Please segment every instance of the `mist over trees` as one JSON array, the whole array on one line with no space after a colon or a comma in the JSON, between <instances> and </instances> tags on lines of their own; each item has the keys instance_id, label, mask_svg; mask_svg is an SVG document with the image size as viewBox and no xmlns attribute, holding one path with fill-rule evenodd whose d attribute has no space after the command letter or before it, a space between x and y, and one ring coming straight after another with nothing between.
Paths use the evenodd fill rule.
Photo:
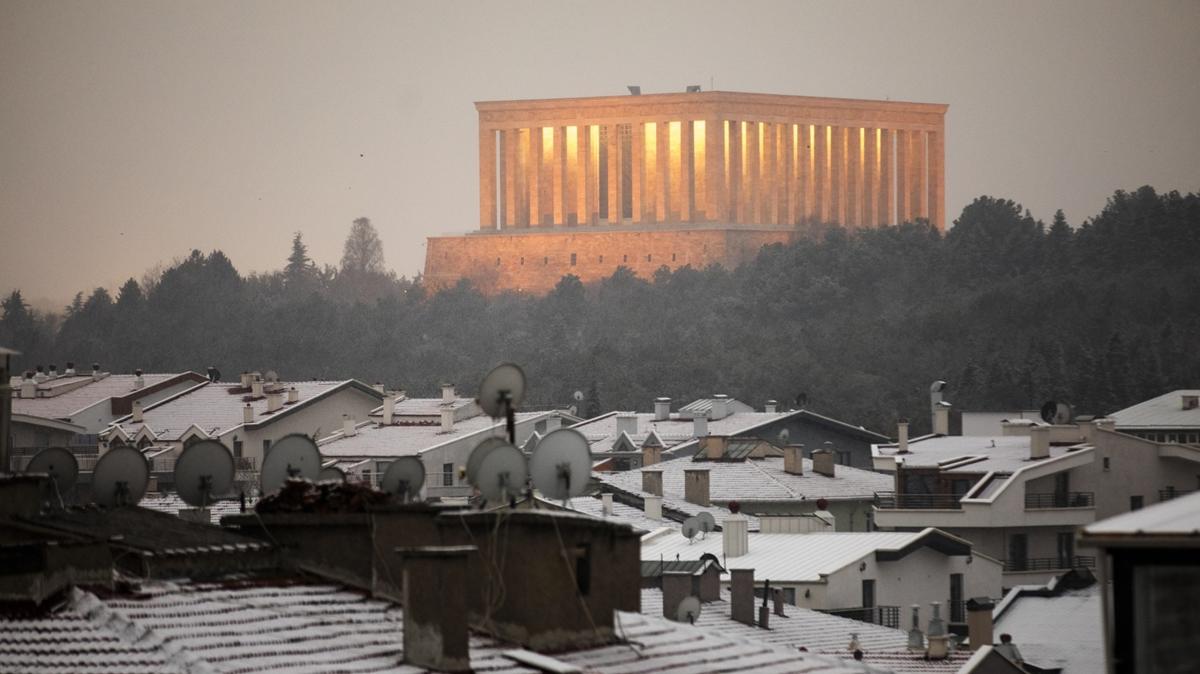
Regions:
<instances>
[{"instance_id":1,"label":"mist over trees","mask_svg":"<svg viewBox=\"0 0 1200 674\"><path fill-rule=\"evenodd\" d=\"M487 298L467 281L437 293L386 270L379 236L366 217L355 220L339 267L318 267L309 257L300 232L280 248L281 271L242 276L222 252L195 252L156 273L124 283L113 298L104 288L77 295L61 316L34 313L15 289L1 301L0 343L25 352L17 367L73 360L81 368L96 360L109 371L174 371L217 366L228 380L244 369L276 369L285 379L356 378L431 396L445 380L470 393L486 369L503 359L522 363L531 378L530 405L571 405L574 391L584 392L580 413L617 409L651 410L653 397L670 396L677 404L720 391L759 407L771 397L788 406L803 394L812 409L889 433L897 417L909 417L916 432L928 429L927 386L935 378L949 381L947 399L970 411L1030 409L1051 398L1072 402L1081 413L1104 413L1174 388L1200 386L1200 194L1115 192L1101 212L1073 229L1060 211L1048 227L1012 201L983 196L968 205L945 236L923 222L856 231L833 227L816 239L764 248L755 262L736 269L661 269L649 280L622 269L591 287L568 275L544 298L511 293Z\"/></svg>"}]
</instances>

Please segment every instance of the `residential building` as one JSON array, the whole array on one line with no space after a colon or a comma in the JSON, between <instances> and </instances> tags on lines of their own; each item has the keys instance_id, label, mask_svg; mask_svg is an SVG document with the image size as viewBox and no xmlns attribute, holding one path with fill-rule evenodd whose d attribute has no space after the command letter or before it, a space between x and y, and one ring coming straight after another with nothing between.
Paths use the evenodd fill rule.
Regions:
<instances>
[{"instance_id":1,"label":"residential building","mask_svg":"<svg viewBox=\"0 0 1200 674\"><path fill-rule=\"evenodd\" d=\"M1200 446L1200 389L1185 389L1170 392L1107 415L1113 421L1118 431L1162 443L1174 443Z\"/></svg>"}]
</instances>

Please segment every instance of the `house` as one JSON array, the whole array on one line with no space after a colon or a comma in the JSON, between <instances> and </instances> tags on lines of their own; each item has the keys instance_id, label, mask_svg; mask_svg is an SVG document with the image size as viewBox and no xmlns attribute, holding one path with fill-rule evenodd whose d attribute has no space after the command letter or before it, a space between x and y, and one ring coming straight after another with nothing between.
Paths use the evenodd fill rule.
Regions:
<instances>
[{"instance_id":1,"label":"house","mask_svg":"<svg viewBox=\"0 0 1200 674\"><path fill-rule=\"evenodd\" d=\"M634 469L644 464L644 453L655 452L663 459L689 456L699 451L699 439L709 435L737 438L758 438L782 445L804 445L804 456L810 458L813 450L827 448L833 451L836 463L870 469L870 444L889 441L887 437L804 409L782 411L776 401L768 399L762 411L721 393L710 398L695 400L672 413L670 398L660 397L653 401L654 413L612 412L573 425L589 440L594 457L601 463L598 469L617 471Z\"/></svg>"},{"instance_id":2,"label":"house","mask_svg":"<svg viewBox=\"0 0 1200 674\"><path fill-rule=\"evenodd\" d=\"M873 518L878 528L909 532L932 526L972 541L978 550L1004 561L1006 587L1043 583L1071 568L1095 568L1095 556L1075 552L1076 528L1192 490L1200 479L1200 448L1154 441L1115 431L1110 420L1101 419L1058 425L1024 419L1008 421L999 437L934 435L908 440L905 426L901 425L898 443L873 447L876 469L894 473L894 488L881 492Z\"/></svg>"},{"instance_id":3,"label":"house","mask_svg":"<svg viewBox=\"0 0 1200 674\"><path fill-rule=\"evenodd\" d=\"M1197 661L1195 639L1197 632L1197 599L1200 595L1200 492L1092 523L1084 527L1079 537L1080 546L1096 549L1107 562L1101 565L1101 580L1108 590L1102 596L1106 638L1105 651L1108 672L1115 674L1161 671L1180 671L1183 664L1194 666Z\"/></svg>"},{"instance_id":4,"label":"house","mask_svg":"<svg viewBox=\"0 0 1200 674\"><path fill-rule=\"evenodd\" d=\"M1118 431L1162 443L1174 443L1200 446L1200 389L1185 389L1170 392L1107 415L1113 421Z\"/></svg>"},{"instance_id":5,"label":"house","mask_svg":"<svg viewBox=\"0 0 1200 674\"><path fill-rule=\"evenodd\" d=\"M1064 674L1085 674L1104 671L1104 630L1102 588L1088 570L1069 572L1053 579L1045 585L1013 587L995 607L993 613L994 635L1009 634L1026 662L1042 671L1060 671Z\"/></svg>"}]
</instances>

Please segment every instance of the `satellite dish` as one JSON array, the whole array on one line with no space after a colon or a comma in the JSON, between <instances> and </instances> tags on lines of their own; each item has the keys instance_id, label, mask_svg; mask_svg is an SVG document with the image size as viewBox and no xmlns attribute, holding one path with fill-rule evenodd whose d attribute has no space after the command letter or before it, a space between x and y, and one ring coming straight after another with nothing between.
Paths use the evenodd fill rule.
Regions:
<instances>
[{"instance_id":1,"label":"satellite dish","mask_svg":"<svg viewBox=\"0 0 1200 674\"><path fill-rule=\"evenodd\" d=\"M493 418L501 418L506 416L508 411L519 407L525 395L526 379L523 370L514 363L502 363L491 370L482 381L477 401L484 412Z\"/></svg>"},{"instance_id":2,"label":"satellite dish","mask_svg":"<svg viewBox=\"0 0 1200 674\"><path fill-rule=\"evenodd\" d=\"M94 468L92 486L94 501L101 506L112 507L137 504L145 494L150 474L149 465L144 456L136 449L129 447L119 447L110 450L101 457Z\"/></svg>"},{"instance_id":3,"label":"satellite dish","mask_svg":"<svg viewBox=\"0 0 1200 674\"><path fill-rule=\"evenodd\" d=\"M380 487L383 491L397 496L405 502L418 500L425 483L425 467L421 460L412 456L405 456L397 459L389 465L380 481Z\"/></svg>"},{"instance_id":4,"label":"satellite dish","mask_svg":"<svg viewBox=\"0 0 1200 674\"><path fill-rule=\"evenodd\" d=\"M705 534L715 531L716 525L715 519L711 513L707 512L701 512L695 517L698 521L701 532Z\"/></svg>"},{"instance_id":5,"label":"satellite dish","mask_svg":"<svg viewBox=\"0 0 1200 674\"><path fill-rule=\"evenodd\" d=\"M476 478L480 464L485 456L491 451L497 447L509 444L501 438L497 437L487 437L477 445L470 455L466 467L466 475L467 479L470 484L476 484Z\"/></svg>"},{"instance_id":6,"label":"satellite dish","mask_svg":"<svg viewBox=\"0 0 1200 674\"><path fill-rule=\"evenodd\" d=\"M235 470L233 457L225 446L215 440L203 440L184 449L176 462L174 473L176 491L181 499L195 508L205 508L220 495L227 494L233 486Z\"/></svg>"},{"instance_id":7,"label":"satellite dish","mask_svg":"<svg viewBox=\"0 0 1200 674\"><path fill-rule=\"evenodd\" d=\"M677 608L675 618L677 622L695 624L701 613L701 602L696 596L690 596L681 600Z\"/></svg>"},{"instance_id":8,"label":"satellite dish","mask_svg":"<svg viewBox=\"0 0 1200 674\"><path fill-rule=\"evenodd\" d=\"M582 391L576 390L573 394L573 398L576 402L580 402L584 399L584 395Z\"/></svg>"},{"instance_id":9,"label":"satellite dish","mask_svg":"<svg viewBox=\"0 0 1200 674\"><path fill-rule=\"evenodd\" d=\"M69 491L76 483L78 476L78 461L72 453L62 447L52 447L40 451L31 459L25 470L25 474L45 474L50 477L60 495Z\"/></svg>"},{"instance_id":10,"label":"satellite dish","mask_svg":"<svg viewBox=\"0 0 1200 674\"><path fill-rule=\"evenodd\" d=\"M1040 411L1040 415L1043 421L1049 424L1060 425L1067 424L1071 422L1074 416L1072 407L1067 403L1050 400L1043 404Z\"/></svg>"},{"instance_id":11,"label":"satellite dish","mask_svg":"<svg viewBox=\"0 0 1200 674\"><path fill-rule=\"evenodd\" d=\"M696 517L689 517L683 522L681 532L685 538L687 538L690 543L701 530L701 521Z\"/></svg>"},{"instance_id":12,"label":"satellite dish","mask_svg":"<svg viewBox=\"0 0 1200 674\"><path fill-rule=\"evenodd\" d=\"M318 475L317 481L322 482L346 482L346 476L343 470L333 466L322 468Z\"/></svg>"},{"instance_id":13,"label":"satellite dish","mask_svg":"<svg viewBox=\"0 0 1200 674\"><path fill-rule=\"evenodd\" d=\"M591 454L587 439L578 431L566 427L549 432L534 448L529 470L535 487L549 498L563 500L584 494L591 472Z\"/></svg>"},{"instance_id":14,"label":"satellite dish","mask_svg":"<svg viewBox=\"0 0 1200 674\"><path fill-rule=\"evenodd\" d=\"M264 495L272 493L279 489L289 477L297 477L312 480L316 480L321 469L320 455L316 445L311 438L302 434L290 434L273 444L268 451L263 461L260 478L261 488Z\"/></svg>"},{"instance_id":15,"label":"satellite dish","mask_svg":"<svg viewBox=\"0 0 1200 674\"><path fill-rule=\"evenodd\" d=\"M786 428L779 430L778 438L781 444L787 445L790 439L790 431Z\"/></svg>"},{"instance_id":16,"label":"satellite dish","mask_svg":"<svg viewBox=\"0 0 1200 674\"><path fill-rule=\"evenodd\" d=\"M279 377L278 373L273 370L268 370L264 376L264 381L267 383L276 383L279 381Z\"/></svg>"},{"instance_id":17,"label":"satellite dish","mask_svg":"<svg viewBox=\"0 0 1200 674\"><path fill-rule=\"evenodd\" d=\"M930 393L938 393L943 392L948 383L942 380L938 380L933 382L930 386Z\"/></svg>"},{"instance_id":18,"label":"satellite dish","mask_svg":"<svg viewBox=\"0 0 1200 674\"><path fill-rule=\"evenodd\" d=\"M474 484L488 502L501 503L514 496L524 489L528 476L528 469L524 454L514 446L505 443L488 451L477 466Z\"/></svg>"}]
</instances>

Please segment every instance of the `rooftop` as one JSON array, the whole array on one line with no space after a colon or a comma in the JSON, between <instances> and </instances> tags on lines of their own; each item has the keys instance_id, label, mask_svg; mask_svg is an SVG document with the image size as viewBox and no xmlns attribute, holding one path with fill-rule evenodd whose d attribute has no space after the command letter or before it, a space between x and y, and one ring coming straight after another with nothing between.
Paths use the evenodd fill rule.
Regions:
<instances>
[{"instance_id":1,"label":"rooftop","mask_svg":"<svg viewBox=\"0 0 1200 674\"><path fill-rule=\"evenodd\" d=\"M812 460L803 459L803 475L784 472L784 458L769 458L730 462L700 462L684 459L666 461L638 470L611 473L600 477L602 481L627 490L641 490L643 470L662 470L664 496L682 501L684 494L684 471L694 469L709 469L709 498L716 503L736 500L741 502L811 500L822 498L832 501L873 499L875 492L893 490L894 478L889 475L841 465L836 466L834 478L819 474L812 470Z\"/></svg>"},{"instance_id":2,"label":"rooftop","mask_svg":"<svg viewBox=\"0 0 1200 674\"><path fill-rule=\"evenodd\" d=\"M711 514L719 526L721 521L731 513L728 509L719 505L704 507L686 501L681 494L677 496L668 494L663 496L664 525L676 526L665 521L671 519L675 522L705 512ZM623 480L619 483L614 480L631 472L614 473L593 472L593 478L615 493L616 500L624 496L626 500L635 499L642 504L649 493L642 490L640 482L634 486L623 486L629 480ZM760 527L758 517L748 516L748 531L757 531ZM639 471L630 471L636 475ZM638 509L644 515L645 511ZM672 516L679 517L677 521Z\"/></svg>"},{"instance_id":3,"label":"rooftop","mask_svg":"<svg viewBox=\"0 0 1200 674\"><path fill-rule=\"evenodd\" d=\"M1200 396L1200 389L1180 389L1142 402L1108 415L1115 423L1117 429L1165 429L1180 428L1195 429L1200 428L1200 407L1184 408L1183 402L1184 396Z\"/></svg>"},{"instance_id":4,"label":"rooftop","mask_svg":"<svg viewBox=\"0 0 1200 674\"><path fill-rule=\"evenodd\" d=\"M318 442L322 456L330 458L391 457L415 455L442 445L476 435L482 440L485 435L505 436L504 423L481 414L454 423L452 430L446 433L442 429L440 423L428 424L396 424L388 427L373 423L360 425L353 436L345 437L339 432ZM554 415L554 412L522 412L516 414L517 424L536 420Z\"/></svg>"},{"instance_id":5,"label":"rooftop","mask_svg":"<svg viewBox=\"0 0 1200 674\"><path fill-rule=\"evenodd\" d=\"M611 412L572 426L587 438L594 454L609 453L622 432L618 428L618 417L631 416L636 419L636 432L627 434L636 447L640 448L653 429L667 451L695 440L695 422L688 413L672 413L669 419L656 421L654 413ZM731 414L721 419L707 421L707 433L711 435L736 435L789 416L796 412L736 412L730 404Z\"/></svg>"},{"instance_id":6,"label":"rooftop","mask_svg":"<svg viewBox=\"0 0 1200 674\"><path fill-rule=\"evenodd\" d=\"M895 444L873 446L874 457L903 458L903 467L942 467L944 472L982 473L991 472L1010 473L1030 464L1031 438L1027 435L1008 436L927 436L910 440L908 454L899 454ZM1048 457L1052 458L1068 453L1068 446L1050 445Z\"/></svg>"},{"instance_id":7,"label":"rooftop","mask_svg":"<svg viewBox=\"0 0 1200 674\"><path fill-rule=\"evenodd\" d=\"M1200 546L1200 492L1156 504L1141 509L1121 514L1086 526L1083 531L1083 538L1095 543L1115 539L1124 544L1150 543L1186 540L1193 546Z\"/></svg>"},{"instance_id":8,"label":"rooftop","mask_svg":"<svg viewBox=\"0 0 1200 674\"><path fill-rule=\"evenodd\" d=\"M1101 585L1094 584L1086 589L1064 591L1058 595L1041 596L1016 588L1010 591L1018 596L1006 602L1005 609L996 617L994 634L1009 633L1026 661L1046 669L1060 668L1067 674L1105 671Z\"/></svg>"},{"instance_id":9,"label":"rooftop","mask_svg":"<svg viewBox=\"0 0 1200 674\"><path fill-rule=\"evenodd\" d=\"M39 390L49 392L63 390L48 397L18 398L22 377L11 377L11 385L13 389L12 412L51 418L68 418L95 404L114 397L119 397L152 387L182 375L178 373L143 373L143 386L135 387L136 375L110 374L94 381L92 375L61 376L38 385Z\"/></svg>"}]
</instances>

